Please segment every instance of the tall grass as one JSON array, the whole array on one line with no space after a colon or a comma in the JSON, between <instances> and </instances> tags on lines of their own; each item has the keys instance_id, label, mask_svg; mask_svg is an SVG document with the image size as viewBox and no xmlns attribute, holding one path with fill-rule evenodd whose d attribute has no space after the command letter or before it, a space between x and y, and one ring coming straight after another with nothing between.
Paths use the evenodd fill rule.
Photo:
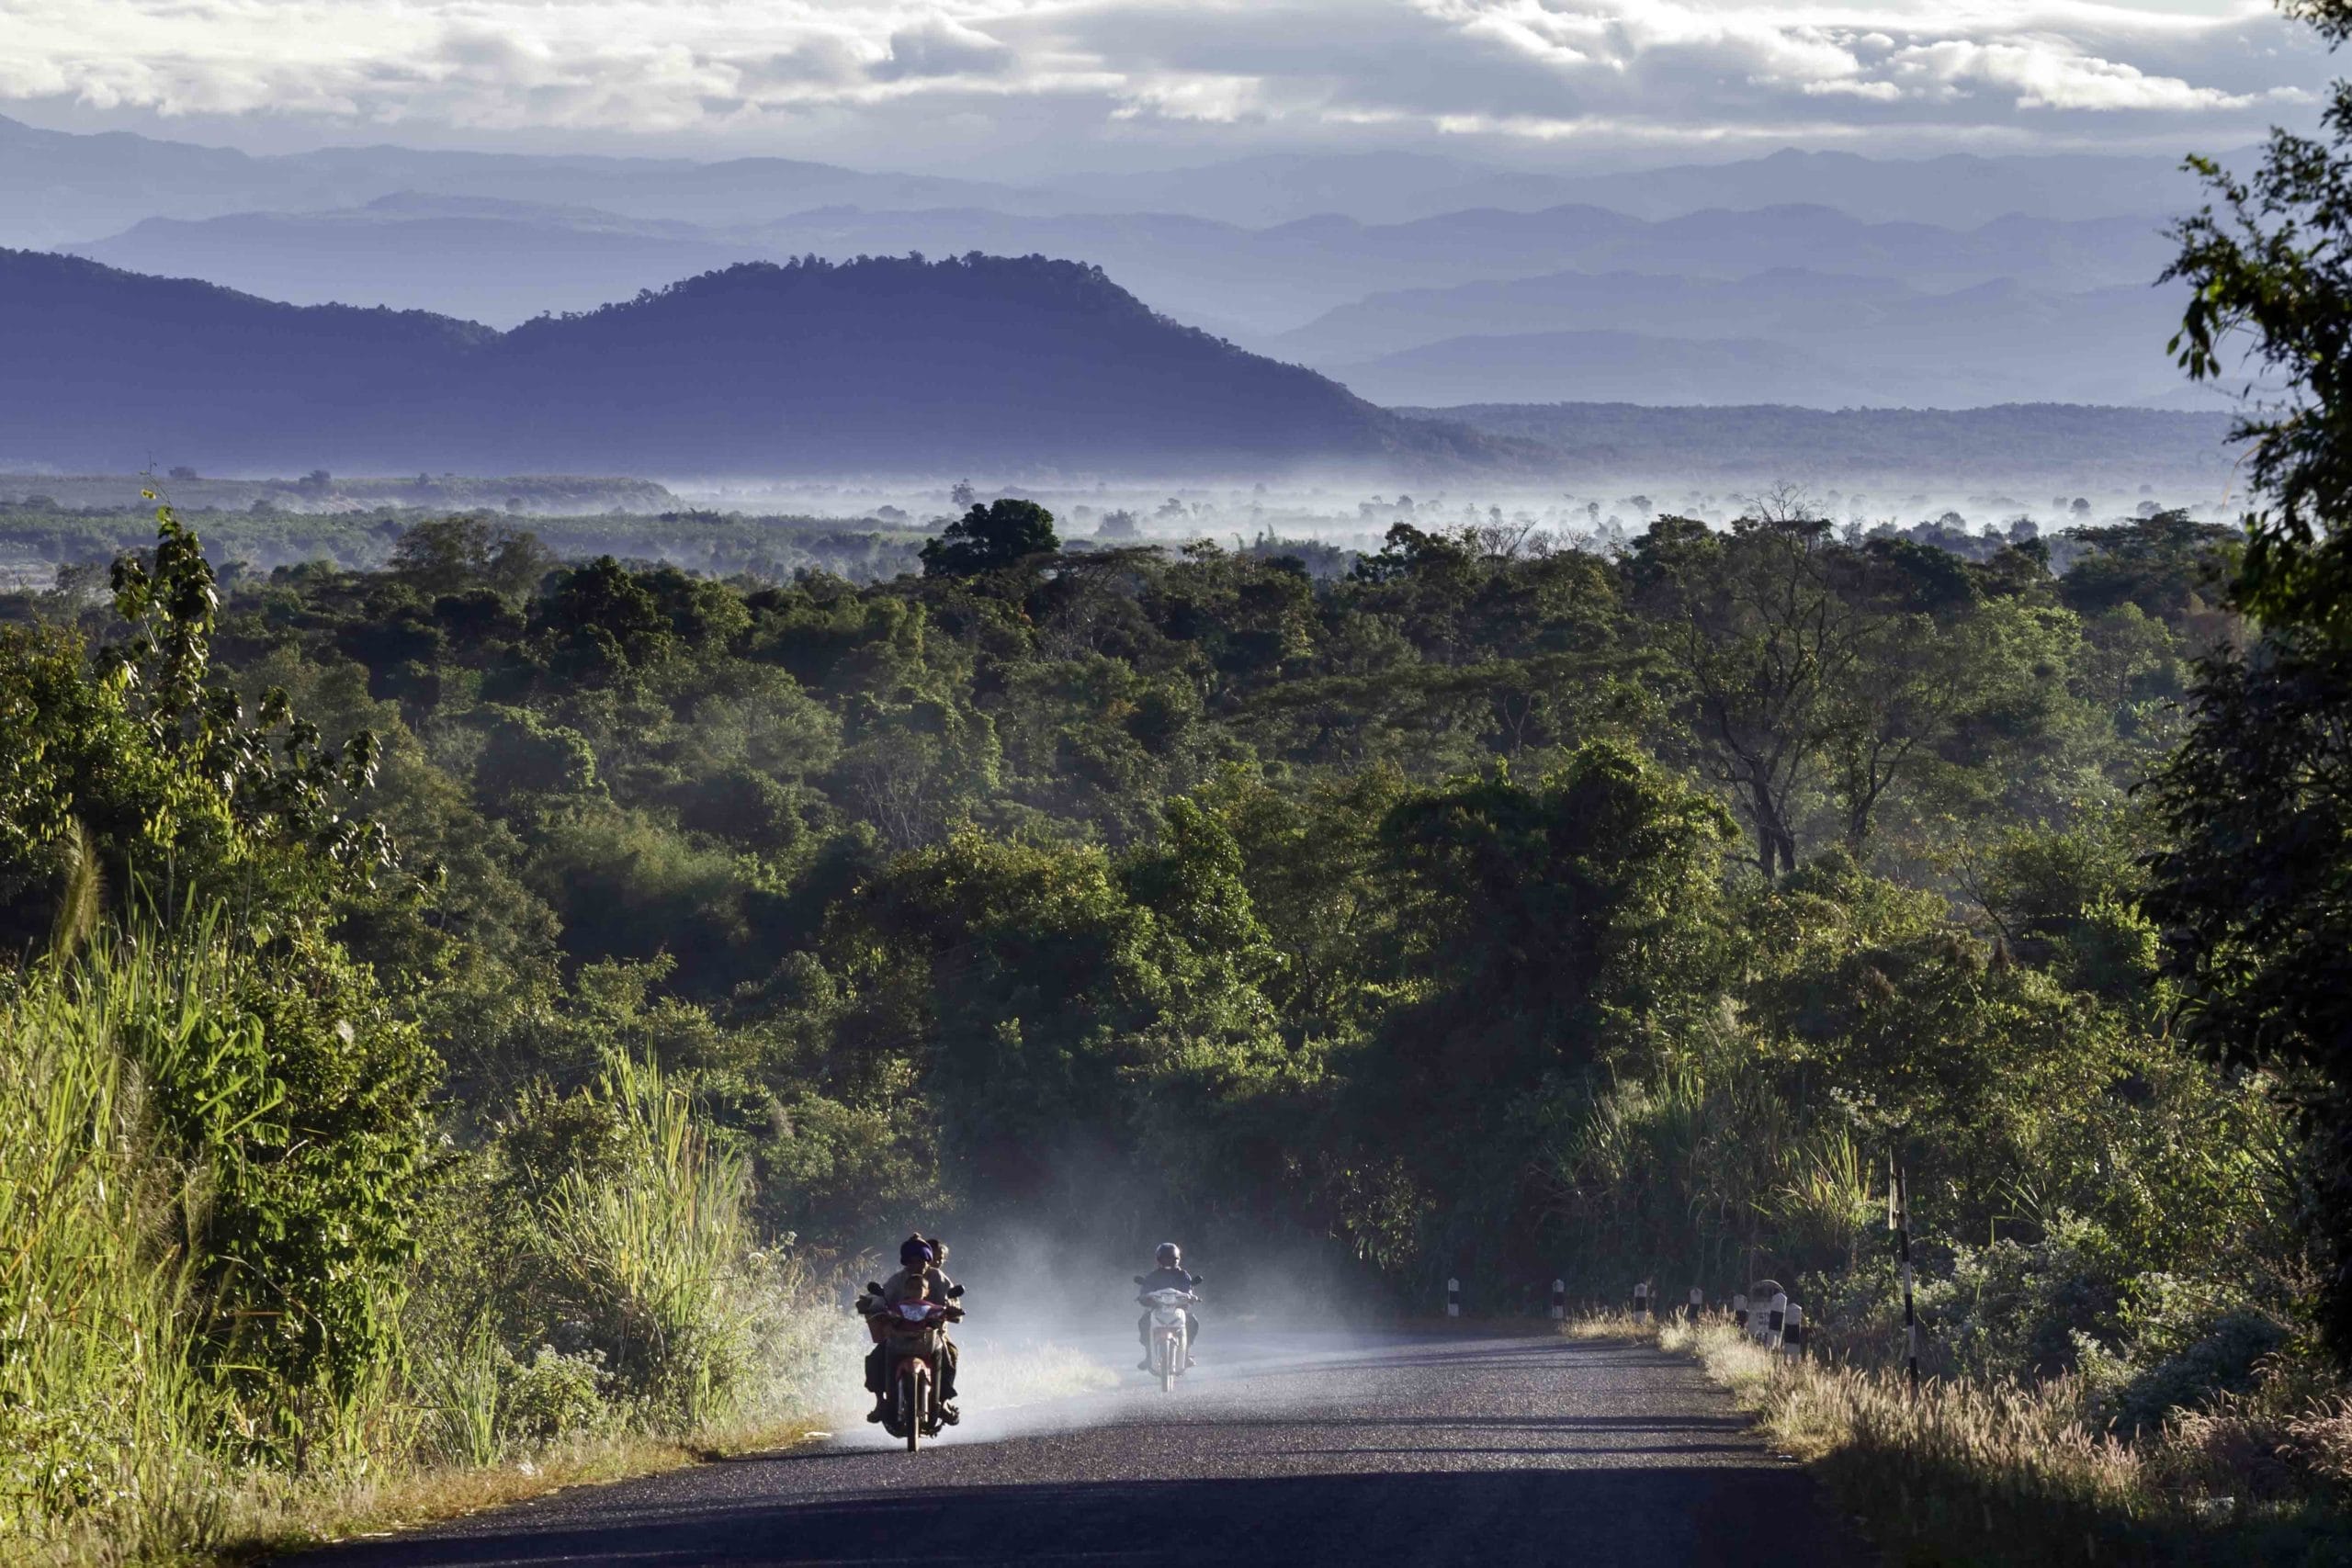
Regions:
<instances>
[{"instance_id":1,"label":"tall grass","mask_svg":"<svg viewBox=\"0 0 2352 1568\"><path fill-rule=\"evenodd\" d=\"M151 1143L141 1077L122 1046L124 1030L147 1021L160 1037L199 1008L206 977L182 958L101 944L70 967L39 969L0 1004L0 1100L9 1123L0 1141L0 1541L28 1555L83 1550L102 1540L127 1552L207 1535L218 1513L217 1478L202 1461L217 1414L189 1358L194 1304L184 1238L203 1201L208 1172L176 1167Z\"/></svg>"},{"instance_id":2,"label":"tall grass","mask_svg":"<svg viewBox=\"0 0 2352 1568\"><path fill-rule=\"evenodd\" d=\"M251 1438L270 1413L253 1411L196 1351L209 1328L198 1247L217 1173L163 1137L153 1083L187 1085L205 1104L175 1104L172 1117L268 1113L240 1076L259 1053L224 994L236 960L217 931L198 929L190 942L96 939L77 956L25 969L0 991L0 1562L113 1565L284 1544L502 1501L547 1484L657 1469L714 1448L778 1441L830 1392L855 1389L850 1321L797 1263L751 1244L743 1161L718 1145L686 1093L650 1066L616 1057L600 1089L626 1133L618 1172L563 1176L531 1227L573 1305L589 1314L606 1350L560 1356L548 1347L506 1344L492 1314L387 1359L339 1409L302 1416L319 1441L296 1467Z\"/></svg>"},{"instance_id":3,"label":"tall grass","mask_svg":"<svg viewBox=\"0 0 2352 1568\"><path fill-rule=\"evenodd\" d=\"M1701 1055L1665 1065L1649 1077L1613 1084L1543 1175L1553 1190L1555 1213L1587 1258L1607 1261L1612 1289L1639 1278L1702 1283L1713 1296L1746 1287L1751 1256L1759 1246L1798 1270L1850 1265L1875 1210L1863 1152L1846 1129L1811 1124L1780 1094L1756 1059L1731 1041L1711 1041Z\"/></svg>"},{"instance_id":4,"label":"tall grass","mask_svg":"<svg viewBox=\"0 0 2352 1568\"><path fill-rule=\"evenodd\" d=\"M751 1250L744 1212L749 1170L741 1156L717 1147L687 1094L653 1066L619 1053L609 1058L601 1089L621 1122L624 1156L618 1174L570 1173L556 1190L544 1230L550 1257L604 1318L602 1338L616 1348L616 1373L638 1391L651 1422L662 1430L687 1431L729 1413L748 1371L751 1324L738 1264Z\"/></svg>"}]
</instances>

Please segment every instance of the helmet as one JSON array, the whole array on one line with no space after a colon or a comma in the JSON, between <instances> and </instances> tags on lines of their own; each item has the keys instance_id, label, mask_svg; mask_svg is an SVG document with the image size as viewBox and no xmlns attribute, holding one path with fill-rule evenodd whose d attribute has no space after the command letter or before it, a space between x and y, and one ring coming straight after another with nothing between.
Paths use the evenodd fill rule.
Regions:
<instances>
[{"instance_id":1,"label":"helmet","mask_svg":"<svg viewBox=\"0 0 2352 1568\"><path fill-rule=\"evenodd\" d=\"M900 1247L899 1257L902 1267L910 1268L929 1265L934 1261L935 1254L928 1243L918 1234L910 1236Z\"/></svg>"},{"instance_id":2,"label":"helmet","mask_svg":"<svg viewBox=\"0 0 2352 1568\"><path fill-rule=\"evenodd\" d=\"M1155 1260L1159 1266L1171 1268L1180 1266L1182 1259L1181 1247L1172 1242L1167 1242L1159 1245L1156 1250Z\"/></svg>"}]
</instances>

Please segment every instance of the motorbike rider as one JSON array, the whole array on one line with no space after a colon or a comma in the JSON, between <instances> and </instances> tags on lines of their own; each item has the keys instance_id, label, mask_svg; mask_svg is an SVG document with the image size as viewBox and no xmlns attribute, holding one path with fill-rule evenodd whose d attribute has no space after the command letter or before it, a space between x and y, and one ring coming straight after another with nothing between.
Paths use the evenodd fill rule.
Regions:
<instances>
[{"instance_id":1,"label":"motorbike rider","mask_svg":"<svg viewBox=\"0 0 2352 1568\"><path fill-rule=\"evenodd\" d=\"M878 1305L891 1308L903 1303L926 1301L951 1303L962 1293L937 1266L945 1247L915 1232L900 1245L900 1269L881 1283ZM860 1312L866 1314L876 1343L865 1360L865 1384L876 1402L865 1419L877 1425L882 1418L888 1373L883 1326L874 1316L873 1296L859 1302ZM956 1397L957 1347L943 1333L939 1373L940 1418L952 1426L961 1418L953 1403Z\"/></svg>"},{"instance_id":2,"label":"motorbike rider","mask_svg":"<svg viewBox=\"0 0 2352 1568\"><path fill-rule=\"evenodd\" d=\"M1155 1250L1155 1269L1138 1279L1138 1302L1148 1306L1138 1320L1138 1337L1147 1351L1138 1370L1153 1371L1149 1358L1151 1313L1146 1299L1150 1292L1167 1289L1192 1292L1203 1279L1182 1269L1181 1247L1172 1242L1164 1242ZM1199 1334L1198 1318L1186 1307L1187 1332L1187 1368L1193 1364L1190 1351Z\"/></svg>"}]
</instances>

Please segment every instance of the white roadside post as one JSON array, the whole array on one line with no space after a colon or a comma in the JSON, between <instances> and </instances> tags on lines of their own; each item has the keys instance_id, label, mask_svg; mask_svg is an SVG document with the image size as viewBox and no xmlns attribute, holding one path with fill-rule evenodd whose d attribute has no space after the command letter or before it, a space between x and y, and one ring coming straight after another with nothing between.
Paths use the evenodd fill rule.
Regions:
<instances>
[{"instance_id":1,"label":"white roadside post","mask_svg":"<svg viewBox=\"0 0 2352 1568\"><path fill-rule=\"evenodd\" d=\"M1774 1342L1781 1324L1773 1316L1775 1297L1785 1303L1781 1283L1776 1280L1766 1278L1751 1280L1747 1298L1748 1314L1746 1328L1747 1335L1759 1345L1770 1347Z\"/></svg>"},{"instance_id":2,"label":"white roadside post","mask_svg":"<svg viewBox=\"0 0 2352 1568\"><path fill-rule=\"evenodd\" d=\"M1776 1292L1771 1301L1769 1324L1769 1344L1775 1348L1781 1348L1785 1328L1789 1301L1785 1292Z\"/></svg>"},{"instance_id":3,"label":"white roadside post","mask_svg":"<svg viewBox=\"0 0 2352 1568\"><path fill-rule=\"evenodd\" d=\"M1788 1308L1783 1336L1783 1348L1789 1354L1801 1356L1804 1352L1804 1320L1803 1306L1798 1303L1791 1303Z\"/></svg>"},{"instance_id":4,"label":"white roadside post","mask_svg":"<svg viewBox=\"0 0 2352 1568\"><path fill-rule=\"evenodd\" d=\"M1565 1321L1565 1281L1556 1278L1551 1283L1551 1294L1549 1314L1552 1321Z\"/></svg>"},{"instance_id":5,"label":"white roadside post","mask_svg":"<svg viewBox=\"0 0 2352 1568\"><path fill-rule=\"evenodd\" d=\"M1735 1293L1732 1299L1732 1305L1736 1327L1742 1335L1747 1332L1749 1320L1748 1297L1743 1292Z\"/></svg>"},{"instance_id":6,"label":"white roadside post","mask_svg":"<svg viewBox=\"0 0 2352 1568\"><path fill-rule=\"evenodd\" d=\"M1460 1317L1460 1282L1458 1278L1449 1277L1446 1287L1447 1297L1446 1314L1449 1318L1456 1318Z\"/></svg>"},{"instance_id":7,"label":"white roadside post","mask_svg":"<svg viewBox=\"0 0 2352 1568\"><path fill-rule=\"evenodd\" d=\"M1704 1309L1704 1292L1702 1287L1694 1285L1689 1292L1688 1303L1688 1318L1694 1324L1702 1316Z\"/></svg>"},{"instance_id":8,"label":"white roadside post","mask_svg":"<svg viewBox=\"0 0 2352 1568\"><path fill-rule=\"evenodd\" d=\"M1645 1280L1634 1286L1632 1310L1633 1315L1637 1321L1644 1319L1648 1311L1648 1284Z\"/></svg>"}]
</instances>

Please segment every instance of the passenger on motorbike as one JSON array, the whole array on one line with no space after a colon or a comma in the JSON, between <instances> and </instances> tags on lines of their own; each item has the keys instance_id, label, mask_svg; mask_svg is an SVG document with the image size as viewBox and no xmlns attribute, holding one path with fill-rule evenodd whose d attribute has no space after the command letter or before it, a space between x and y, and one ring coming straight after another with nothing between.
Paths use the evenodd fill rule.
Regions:
<instances>
[{"instance_id":1,"label":"passenger on motorbike","mask_svg":"<svg viewBox=\"0 0 2352 1568\"><path fill-rule=\"evenodd\" d=\"M963 1292L936 1266L944 1247L916 1234L910 1235L900 1247L901 1269L881 1283L878 1305L888 1307L916 1301L952 1302ZM876 1343L865 1360L865 1385L876 1401L866 1420L878 1424L882 1417L888 1371L882 1325L873 1318L873 1297L860 1298L859 1310L866 1314ZM942 1337L939 1392L941 1419L953 1426L961 1417L955 1406L958 1350L951 1339Z\"/></svg>"},{"instance_id":2,"label":"passenger on motorbike","mask_svg":"<svg viewBox=\"0 0 2352 1568\"><path fill-rule=\"evenodd\" d=\"M1163 1243L1156 1249L1154 1270L1138 1279L1138 1302L1148 1305L1138 1321L1138 1338L1146 1349L1146 1356L1138 1370L1153 1371L1149 1357L1151 1314L1146 1299L1151 1292L1163 1290L1193 1291L1203 1280L1182 1269L1182 1252L1176 1243ZM1198 1318L1187 1307L1187 1368L1193 1364L1190 1350L1199 1333Z\"/></svg>"},{"instance_id":3,"label":"passenger on motorbike","mask_svg":"<svg viewBox=\"0 0 2352 1568\"><path fill-rule=\"evenodd\" d=\"M917 1234L910 1235L899 1247L900 1270L883 1282L882 1295L886 1304L897 1304L899 1301L915 1299L910 1292L911 1282L920 1277L930 1285L929 1299L947 1301L957 1289L941 1268L945 1245Z\"/></svg>"}]
</instances>

